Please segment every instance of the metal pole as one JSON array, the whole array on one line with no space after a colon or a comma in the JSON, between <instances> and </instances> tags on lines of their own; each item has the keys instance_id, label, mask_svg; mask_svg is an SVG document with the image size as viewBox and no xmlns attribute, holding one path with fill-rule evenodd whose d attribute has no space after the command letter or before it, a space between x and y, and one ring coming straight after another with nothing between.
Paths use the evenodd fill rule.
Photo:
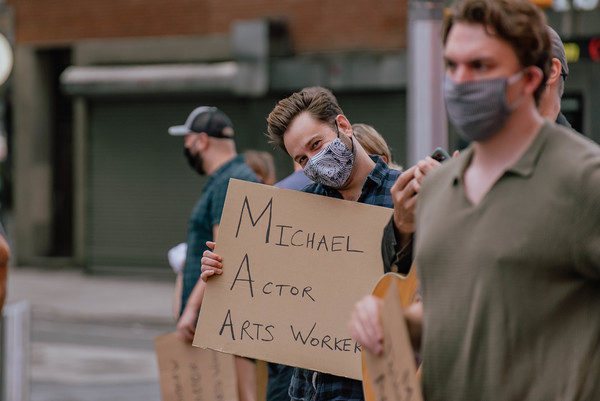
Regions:
<instances>
[{"instance_id":1,"label":"metal pole","mask_svg":"<svg viewBox=\"0 0 600 401\"><path fill-rule=\"evenodd\" d=\"M5 306L2 318L2 338L0 344L0 362L2 366L2 376L0 396L2 401L29 401L29 366L31 309L28 302L23 301L18 303Z\"/></svg>"},{"instance_id":2,"label":"metal pole","mask_svg":"<svg viewBox=\"0 0 600 401\"><path fill-rule=\"evenodd\" d=\"M444 4L442 0L422 1L415 0L410 2L408 43L409 61L408 100L408 155L409 165L413 165L419 160L430 154L438 146L448 149L448 140L446 116L442 88L444 68L442 55L443 49L441 37L441 30L444 12Z\"/></svg>"}]
</instances>

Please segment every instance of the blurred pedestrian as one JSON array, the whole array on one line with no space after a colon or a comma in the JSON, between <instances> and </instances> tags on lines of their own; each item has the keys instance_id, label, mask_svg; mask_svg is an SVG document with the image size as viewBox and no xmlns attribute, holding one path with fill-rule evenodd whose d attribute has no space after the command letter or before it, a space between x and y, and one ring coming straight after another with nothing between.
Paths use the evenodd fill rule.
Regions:
<instances>
[{"instance_id":1,"label":"blurred pedestrian","mask_svg":"<svg viewBox=\"0 0 600 401\"><path fill-rule=\"evenodd\" d=\"M547 28L551 39L552 57L550 72L543 92L540 98L538 108L542 116L550 119L558 124L563 125L570 128L572 126L561 112L561 101L564 91L565 82L569 73L569 69L563 44L561 39L554 29L549 26Z\"/></svg>"},{"instance_id":2,"label":"blurred pedestrian","mask_svg":"<svg viewBox=\"0 0 600 401\"><path fill-rule=\"evenodd\" d=\"M245 162L243 156L237 154L234 138L233 124L225 114L215 107L202 106L193 110L183 125L169 127L169 135L184 136L184 153L190 165L198 174L210 176L200 198L194 207L190 220L187 238L187 251L183 275L183 288L180 315L177 327L178 335L183 339L189 341L193 340L197 320L205 288L205 282L200 279L202 254L207 249L206 242L215 240L217 236L226 194L230 178L258 182L257 176ZM256 391L254 363L244 358L235 357L238 382L238 393L241 400L254 400Z\"/></svg>"},{"instance_id":3,"label":"blurred pedestrian","mask_svg":"<svg viewBox=\"0 0 600 401\"><path fill-rule=\"evenodd\" d=\"M357 140L363 147L368 154L373 155L378 155L382 157L385 163L393 169L400 170L402 169L402 167L393 162L391 150L384 138L373 126L362 123L353 123L352 128L355 136Z\"/></svg>"},{"instance_id":4,"label":"blurred pedestrian","mask_svg":"<svg viewBox=\"0 0 600 401\"><path fill-rule=\"evenodd\" d=\"M449 119L471 143L466 150L431 173L421 186L417 224L416 256L423 302L406 309L406 322L415 348L421 348L423 361L422 383L425 400L593 400L600 396L600 355L598 351L600 327L600 146L582 136L542 118L536 106L550 72L552 58L545 16L534 4L525 0L462 0L449 11L444 30L444 56L446 63L444 93ZM351 324L352 335L367 349L378 354L382 348L382 334L378 313L382 301L367 296L356 305Z\"/></svg>"},{"instance_id":5,"label":"blurred pedestrian","mask_svg":"<svg viewBox=\"0 0 600 401\"><path fill-rule=\"evenodd\" d=\"M293 162L294 172L275 184L276 187L286 188L287 189L300 190L313 182L306 176L303 170L302 166L296 162Z\"/></svg>"},{"instance_id":6,"label":"blurred pedestrian","mask_svg":"<svg viewBox=\"0 0 600 401\"><path fill-rule=\"evenodd\" d=\"M265 151L248 150L244 152L245 163L249 165L258 177L260 182L267 185L274 185L276 181L275 166L273 157L270 153Z\"/></svg>"}]
</instances>

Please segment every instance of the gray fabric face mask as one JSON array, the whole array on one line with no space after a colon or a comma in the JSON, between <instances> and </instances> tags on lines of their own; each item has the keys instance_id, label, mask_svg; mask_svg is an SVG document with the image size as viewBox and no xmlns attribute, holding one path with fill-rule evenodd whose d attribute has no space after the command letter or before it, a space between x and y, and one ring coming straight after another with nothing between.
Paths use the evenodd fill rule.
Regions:
<instances>
[{"instance_id":1,"label":"gray fabric face mask","mask_svg":"<svg viewBox=\"0 0 600 401\"><path fill-rule=\"evenodd\" d=\"M349 149L338 137L318 153L308 160L304 168L305 175L313 181L326 186L336 189L341 188L348 180L351 174L353 168L354 158L353 150Z\"/></svg>"},{"instance_id":2,"label":"gray fabric face mask","mask_svg":"<svg viewBox=\"0 0 600 401\"><path fill-rule=\"evenodd\" d=\"M520 101L521 97L511 105L506 104L506 90L508 86L518 81L523 75L522 71L508 78L500 78L487 80L469 81L457 84L446 74L444 78L444 96L448 118L466 140L480 142L486 141L499 132Z\"/></svg>"}]
</instances>

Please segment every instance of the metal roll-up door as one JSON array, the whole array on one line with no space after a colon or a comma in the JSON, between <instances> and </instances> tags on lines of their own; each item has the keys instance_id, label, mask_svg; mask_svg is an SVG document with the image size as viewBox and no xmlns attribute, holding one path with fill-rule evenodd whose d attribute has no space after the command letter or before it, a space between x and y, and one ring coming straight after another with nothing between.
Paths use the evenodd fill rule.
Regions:
<instances>
[{"instance_id":1,"label":"metal roll-up door","mask_svg":"<svg viewBox=\"0 0 600 401\"><path fill-rule=\"evenodd\" d=\"M225 98L170 102L134 101L113 102L97 101L90 103L89 120L87 226L87 265L90 270L97 272L140 271L150 267L151 272L170 274L166 253L172 246L185 241L190 213L207 180L190 169L183 156L183 138L168 136L168 126L182 124L193 109L200 105L216 105L230 116L236 128L236 144L239 153L249 149L269 150L276 154L264 135L266 128L265 118L272 106L272 101Z\"/></svg>"},{"instance_id":2,"label":"metal roll-up door","mask_svg":"<svg viewBox=\"0 0 600 401\"><path fill-rule=\"evenodd\" d=\"M198 198L206 180L193 172L187 165L182 155L183 139L169 136L166 131L169 125L182 123L196 104L134 103L107 103L92 103L90 113L88 203L88 235L87 258L89 267L94 270L141 267L169 269L166 256L169 248L185 240L189 215L194 203Z\"/></svg>"},{"instance_id":3,"label":"metal roll-up door","mask_svg":"<svg viewBox=\"0 0 600 401\"><path fill-rule=\"evenodd\" d=\"M382 135L392 150L392 155L397 163L406 167L405 163L407 151L407 126L406 93L395 91L393 92L353 93L343 93L336 96L341 107L351 123L363 123L371 125Z\"/></svg>"},{"instance_id":4,"label":"metal roll-up door","mask_svg":"<svg viewBox=\"0 0 600 401\"><path fill-rule=\"evenodd\" d=\"M90 270L99 272L136 270L170 273L167 260L167 250L186 238L189 215L207 180L190 170L182 154L184 139L170 136L166 132L169 126L182 124L191 110L200 105L215 105L229 115L235 125L237 149L240 153L247 149L268 150L275 156L278 180L292 171L292 160L282 151L267 143L265 118L281 97L272 96L260 99L209 98L192 101L94 101L89 104L88 172L87 199L87 265ZM402 164L406 153L406 121L405 94L401 92L373 93L343 93L337 96L341 106L351 122L363 122L373 125L384 137L392 148L397 161Z\"/></svg>"}]
</instances>

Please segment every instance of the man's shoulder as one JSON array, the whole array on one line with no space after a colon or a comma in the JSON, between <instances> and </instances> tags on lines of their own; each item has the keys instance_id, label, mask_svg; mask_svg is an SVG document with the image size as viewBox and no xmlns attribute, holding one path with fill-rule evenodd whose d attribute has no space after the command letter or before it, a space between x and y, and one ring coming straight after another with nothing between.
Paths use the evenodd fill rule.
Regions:
<instances>
[{"instance_id":1,"label":"man's shoulder","mask_svg":"<svg viewBox=\"0 0 600 401\"><path fill-rule=\"evenodd\" d=\"M246 181L255 182L259 182L259 180L255 173L250 166L248 166L242 158L238 156L230 161L222 170L217 172L213 177L213 181L222 184L227 184L231 178L238 179Z\"/></svg>"},{"instance_id":2,"label":"man's shoulder","mask_svg":"<svg viewBox=\"0 0 600 401\"><path fill-rule=\"evenodd\" d=\"M212 202L223 203L229 184L231 178L245 181L258 183L259 182L258 178L254 172L249 166L243 162L231 165L225 170L213 175L205 187L202 197L204 197L207 202Z\"/></svg>"},{"instance_id":3,"label":"man's shoulder","mask_svg":"<svg viewBox=\"0 0 600 401\"><path fill-rule=\"evenodd\" d=\"M239 166L238 168L233 171L229 175L228 179L231 178L239 179L241 180L255 182L260 182L256 174L248 165L244 164Z\"/></svg>"},{"instance_id":4,"label":"man's shoulder","mask_svg":"<svg viewBox=\"0 0 600 401\"><path fill-rule=\"evenodd\" d=\"M391 187L397 180L399 176L403 174L403 171L390 168L387 171L387 175L385 179L385 185L391 188Z\"/></svg>"},{"instance_id":5,"label":"man's shoulder","mask_svg":"<svg viewBox=\"0 0 600 401\"><path fill-rule=\"evenodd\" d=\"M600 161L600 145L582 134L569 128L551 123L548 123L544 128L547 133L547 152L545 157L550 158L551 162L556 163L556 167L560 169L571 169L574 171L591 168L597 168Z\"/></svg>"},{"instance_id":6,"label":"man's shoulder","mask_svg":"<svg viewBox=\"0 0 600 401\"><path fill-rule=\"evenodd\" d=\"M562 146L567 145L571 149L578 151L584 150L585 152L600 154L600 145L584 135L571 128L552 123L548 123L545 128L549 130L552 136L550 138L558 143Z\"/></svg>"}]
</instances>

